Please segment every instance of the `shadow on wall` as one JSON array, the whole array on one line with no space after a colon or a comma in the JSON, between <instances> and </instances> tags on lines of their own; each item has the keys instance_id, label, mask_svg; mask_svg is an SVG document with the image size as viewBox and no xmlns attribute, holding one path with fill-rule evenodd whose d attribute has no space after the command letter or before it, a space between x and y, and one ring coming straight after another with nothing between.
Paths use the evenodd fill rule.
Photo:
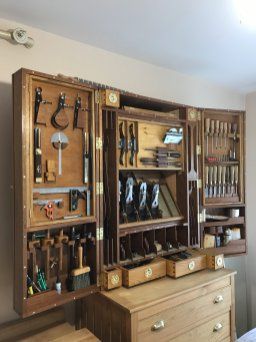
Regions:
<instances>
[{"instance_id":1,"label":"shadow on wall","mask_svg":"<svg viewBox=\"0 0 256 342\"><path fill-rule=\"evenodd\" d=\"M12 84L0 83L0 154L1 158L0 179L0 304L0 324L18 317L17 316L13 309L13 253L14 249L13 210L13 194L12 190L13 178L13 162L12 158L13 152L13 138L12 99Z\"/></svg>"}]
</instances>

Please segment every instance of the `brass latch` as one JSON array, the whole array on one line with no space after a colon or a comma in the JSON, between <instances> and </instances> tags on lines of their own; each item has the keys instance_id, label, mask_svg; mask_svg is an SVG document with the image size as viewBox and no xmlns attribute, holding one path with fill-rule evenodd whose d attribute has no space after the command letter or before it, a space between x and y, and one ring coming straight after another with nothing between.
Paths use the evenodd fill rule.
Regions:
<instances>
[{"instance_id":1,"label":"brass latch","mask_svg":"<svg viewBox=\"0 0 256 342\"><path fill-rule=\"evenodd\" d=\"M97 182L96 185L96 195L103 195L104 190L103 189L103 182Z\"/></svg>"},{"instance_id":2,"label":"brass latch","mask_svg":"<svg viewBox=\"0 0 256 342\"><path fill-rule=\"evenodd\" d=\"M96 150L102 150L102 144L103 146L102 139L101 137L96 137Z\"/></svg>"}]
</instances>

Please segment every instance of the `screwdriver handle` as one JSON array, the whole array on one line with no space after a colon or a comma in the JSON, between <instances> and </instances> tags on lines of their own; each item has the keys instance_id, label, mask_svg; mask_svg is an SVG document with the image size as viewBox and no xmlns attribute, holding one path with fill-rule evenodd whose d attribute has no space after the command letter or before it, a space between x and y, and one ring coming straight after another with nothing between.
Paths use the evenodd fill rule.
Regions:
<instances>
[{"instance_id":1,"label":"screwdriver handle","mask_svg":"<svg viewBox=\"0 0 256 342\"><path fill-rule=\"evenodd\" d=\"M205 121L205 131L206 135L208 135L210 131L210 118L206 118Z\"/></svg>"}]
</instances>

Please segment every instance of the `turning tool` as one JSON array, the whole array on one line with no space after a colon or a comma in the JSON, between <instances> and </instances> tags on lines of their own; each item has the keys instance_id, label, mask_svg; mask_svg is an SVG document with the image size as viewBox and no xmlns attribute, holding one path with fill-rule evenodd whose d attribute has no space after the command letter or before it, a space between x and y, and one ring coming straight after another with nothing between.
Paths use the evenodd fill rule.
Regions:
<instances>
[{"instance_id":1,"label":"turning tool","mask_svg":"<svg viewBox=\"0 0 256 342\"><path fill-rule=\"evenodd\" d=\"M205 198L208 198L209 196L209 168L207 165L205 168Z\"/></svg>"},{"instance_id":2,"label":"turning tool","mask_svg":"<svg viewBox=\"0 0 256 342\"><path fill-rule=\"evenodd\" d=\"M62 132L57 132L53 134L51 138L51 143L53 144L54 148L58 149L58 171L59 175L62 175L62 149L65 149L67 146L69 141L68 140L67 136Z\"/></svg>"},{"instance_id":3,"label":"turning tool","mask_svg":"<svg viewBox=\"0 0 256 342\"><path fill-rule=\"evenodd\" d=\"M226 195L226 166L222 166L222 197L225 197Z\"/></svg>"},{"instance_id":4,"label":"turning tool","mask_svg":"<svg viewBox=\"0 0 256 342\"><path fill-rule=\"evenodd\" d=\"M222 141L224 130L224 123L222 122L220 122L219 133L219 141L220 139L219 143L219 147L221 150L222 146Z\"/></svg>"},{"instance_id":5,"label":"turning tool","mask_svg":"<svg viewBox=\"0 0 256 342\"><path fill-rule=\"evenodd\" d=\"M205 128L206 144L206 156L208 156L209 150L208 142L210 130L210 118L206 118L205 121Z\"/></svg>"},{"instance_id":6,"label":"turning tool","mask_svg":"<svg viewBox=\"0 0 256 342\"><path fill-rule=\"evenodd\" d=\"M228 123L226 122L224 122L223 128L224 142L224 147L226 151L227 148L227 141L228 127Z\"/></svg>"},{"instance_id":7,"label":"turning tool","mask_svg":"<svg viewBox=\"0 0 256 342\"><path fill-rule=\"evenodd\" d=\"M214 165L213 168L213 181L214 185L213 192L213 197L217 197L217 165Z\"/></svg>"},{"instance_id":8,"label":"turning tool","mask_svg":"<svg viewBox=\"0 0 256 342\"><path fill-rule=\"evenodd\" d=\"M235 172L235 166L232 165L230 168L230 173L231 189L231 196L234 196L234 188Z\"/></svg>"},{"instance_id":9,"label":"turning tool","mask_svg":"<svg viewBox=\"0 0 256 342\"><path fill-rule=\"evenodd\" d=\"M218 149L219 141L219 132L220 124L219 120L216 120L215 123L215 148Z\"/></svg>"},{"instance_id":10,"label":"turning tool","mask_svg":"<svg viewBox=\"0 0 256 342\"><path fill-rule=\"evenodd\" d=\"M213 197L213 168L211 165L209 168L209 196L210 198Z\"/></svg>"},{"instance_id":11,"label":"turning tool","mask_svg":"<svg viewBox=\"0 0 256 342\"><path fill-rule=\"evenodd\" d=\"M235 177L235 194L237 197L238 193L238 184L239 172L239 168L237 164L235 167L234 173L235 173L234 179Z\"/></svg>"},{"instance_id":12,"label":"turning tool","mask_svg":"<svg viewBox=\"0 0 256 342\"><path fill-rule=\"evenodd\" d=\"M221 197L221 192L222 176L222 167L223 166L219 165L217 167L218 169L217 170L218 178L217 176L218 180L218 188L217 197Z\"/></svg>"},{"instance_id":13,"label":"turning tool","mask_svg":"<svg viewBox=\"0 0 256 342\"><path fill-rule=\"evenodd\" d=\"M230 196L231 195L231 191L230 176L230 167L227 167L226 170L226 196Z\"/></svg>"},{"instance_id":14,"label":"turning tool","mask_svg":"<svg viewBox=\"0 0 256 342\"><path fill-rule=\"evenodd\" d=\"M211 120L210 123L210 134L212 142L211 145L212 145L211 147L211 151L213 154L214 139L215 124L214 120Z\"/></svg>"}]
</instances>

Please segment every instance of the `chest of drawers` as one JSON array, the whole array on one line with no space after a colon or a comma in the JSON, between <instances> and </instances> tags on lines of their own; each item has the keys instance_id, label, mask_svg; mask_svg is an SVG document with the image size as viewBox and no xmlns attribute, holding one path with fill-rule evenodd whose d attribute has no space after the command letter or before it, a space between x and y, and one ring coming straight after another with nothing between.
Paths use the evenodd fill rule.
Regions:
<instances>
[{"instance_id":1,"label":"chest of drawers","mask_svg":"<svg viewBox=\"0 0 256 342\"><path fill-rule=\"evenodd\" d=\"M214 271L206 270L178 279L163 278L131 289L121 288L111 291L98 293L84 300L83 307L83 325L88 327L99 338L103 341L148 341L172 341L183 342L194 341L198 342L213 341L235 341L234 300L234 278L235 272L225 269Z\"/></svg>"}]
</instances>

